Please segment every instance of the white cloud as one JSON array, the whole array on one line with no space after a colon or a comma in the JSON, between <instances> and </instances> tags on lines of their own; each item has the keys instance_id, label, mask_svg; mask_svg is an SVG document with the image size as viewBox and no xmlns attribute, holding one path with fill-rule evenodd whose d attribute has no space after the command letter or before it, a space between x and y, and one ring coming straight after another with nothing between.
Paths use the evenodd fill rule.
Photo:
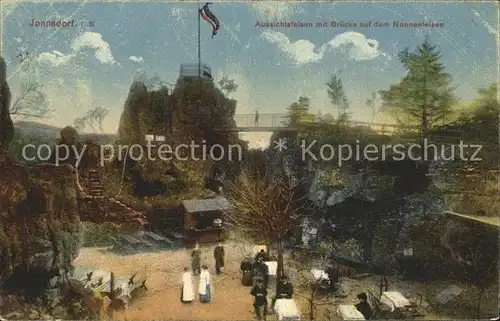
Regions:
<instances>
[{"instance_id":1,"label":"white cloud","mask_svg":"<svg viewBox=\"0 0 500 321\"><path fill-rule=\"evenodd\" d=\"M54 50L55 51L41 53L37 58L38 62L45 63L51 65L55 67L66 64L67 63L76 55L73 54L65 55L58 51Z\"/></svg>"},{"instance_id":2,"label":"white cloud","mask_svg":"<svg viewBox=\"0 0 500 321\"><path fill-rule=\"evenodd\" d=\"M95 50L95 56L101 63L110 64L115 64L116 62L111 52L109 44L103 40L101 34L92 32L86 32L73 40L71 48L73 52L69 54L64 54L59 51L55 50L51 52L44 52L38 55L37 60L42 63L46 63L55 67L67 64L74 57L83 49L90 48Z\"/></svg>"},{"instance_id":3,"label":"white cloud","mask_svg":"<svg viewBox=\"0 0 500 321\"><path fill-rule=\"evenodd\" d=\"M260 2L252 3L253 8L257 11L260 19L268 21L271 20L280 20L285 19L290 17L294 14L299 12L300 8L295 3L283 2L265 1L267 2Z\"/></svg>"},{"instance_id":4,"label":"white cloud","mask_svg":"<svg viewBox=\"0 0 500 321\"><path fill-rule=\"evenodd\" d=\"M298 65L317 62L321 60L330 49L344 50L347 55L347 58L358 61L375 59L380 56L384 56L390 60L390 56L380 50L378 41L366 38L363 34L356 32L349 31L338 35L328 42L318 47L309 40L298 40L292 43L285 34L267 29L260 36L269 42L277 45L279 49L285 53Z\"/></svg>"},{"instance_id":5,"label":"white cloud","mask_svg":"<svg viewBox=\"0 0 500 321\"><path fill-rule=\"evenodd\" d=\"M129 59L134 62L141 64L145 62L144 61L143 57L130 56Z\"/></svg>"},{"instance_id":6,"label":"white cloud","mask_svg":"<svg viewBox=\"0 0 500 321\"><path fill-rule=\"evenodd\" d=\"M110 47L108 43L102 39L102 35L98 33L92 32L86 32L74 39L71 47L74 52L78 52L83 49L90 48L95 50L95 56L101 63L108 64L115 64L116 62L112 54Z\"/></svg>"}]
</instances>

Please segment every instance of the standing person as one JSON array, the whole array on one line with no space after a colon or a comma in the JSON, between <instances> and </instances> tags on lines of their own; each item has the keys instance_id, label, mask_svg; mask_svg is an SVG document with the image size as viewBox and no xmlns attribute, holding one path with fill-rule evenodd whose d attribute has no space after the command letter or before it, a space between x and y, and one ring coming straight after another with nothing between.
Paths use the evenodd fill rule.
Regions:
<instances>
[{"instance_id":1,"label":"standing person","mask_svg":"<svg viewBox=\"0 0 500 321\"><path fill-rule=\"evenodd\" d=\"M359 303L355 305L356 309L364 316L366 320L368 320L373 316L373 312L368 302L367 294L363 292L363 293L358 294L357 297L360 302Z\"/></svg>"},{"instance_id":2,"label":"standing person","mask_svg":"<svg viewBox=\"0 0 500 321\"><path fill-rule=\"evenodd\" d=\"M223 272L224 266L224 261L225 253L223 245L222 246L221 242L218 242L218 244L215 248L214 250L214 254L216 269L216 273L219 274L222 272Z\"/></svg>"},{"instance_id":3,"label":"standing person","mask_svg":"<svg viewBox=\"0 0 500 321\"><path fill-rule=\"evenodd\" d=\"M256 317L257 315L258 320L266 320L267 310L267 290L264 286L263 282L259 281L258 281L252 289L251 291L251 295L255 297L254 304L253 304L255 311Z\"/></svg>"},{"instance_id":4,"label":"standing person","mask_svg":"<svg viewBox=\"0 0 500 321\"><path fill-rule=\"evenodd\" d=\"M256 110L255 117L254 125L255 127L258 126L259 118L259 114L258 110Z\"/></svg>"},{"instance_id":5,"label":"standing person","mask_svg":"<svg viewBox=\"0 0 500 321\"><path fill-rule=\"evenodd\" d=\"M253 267L253 275L254 281L258 280L262 280L266 288L268 287L269 273L269 269L267 265L265 264L261 258L259 258L255 263Z\"/></svg>"},{"instance_id":6,"label":"standing person","mask_svg":"<svg viewBox=\"0 0 500 321\"><path fill-rule=\"evenodd\" d=\"M196 275L200 274L201 272L201 267L200 269L201 263L201 250L199 244L200 243L196 243L195 248L193 249L191 253L192 265L193 274Z\"/></svg>"},{"instance_id":7,"label":"standing person","mask_svg":"<svg viewBox=\"0 0 500 321\"><path fill-rule=\"evenodd\" d=\"M211 276L208 270L208 266L203 264L202 269L202 270L200 274L199 289L199 296L200 302L205 303L211 303L211 293L212 295L211 286Z\"/></svg>"},{"instance_id":8,"label":"standing person","mask_svg":"<svg viewBox=\"0 0 500 321\"><path fill-rule=\"evenodd\" d=\"M253 265L250 256L246 256L241 263L240 268L242 272L242 285L247 286L251 286L252 284L252 269Z\"/></svg>"},{"instance_id":9,"label":"standing person","mask_svg":"<svg viewBox=\"0 0 500 321\"><path fill-rule=\"evenodd\" d=\"M184 267L184 272L182 275L182 283L181 298L181 302L184 303L191 303L194 299L194 295L193 284L192 275L188 267Z\"/></svg>"}]
</instances>

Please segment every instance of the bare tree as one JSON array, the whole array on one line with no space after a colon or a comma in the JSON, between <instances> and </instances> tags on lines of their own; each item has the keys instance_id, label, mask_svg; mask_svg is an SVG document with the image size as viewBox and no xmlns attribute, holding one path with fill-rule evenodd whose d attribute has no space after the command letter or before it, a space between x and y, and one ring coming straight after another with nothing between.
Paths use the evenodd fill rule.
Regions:
<instances>
[{"instance_id":1,"label":"bare tree","mask_svg":"<svg viewBox=\"0 0 500 321\"><path fill-rule=\"evenodd\" d=\"M76 118L74 122L74 127L79 131L83 131L86 127L90 127L96 133L96 127L99 128L100 132L103 132L103 122L109 113L109 110L100 106L88 111L85 116Z\"/></svg>"},{"instance_id":2,"label":"bare tree","mask_svg":"<svg viewBox=\"0 0 500 321\"><path fill-rule=\"evenodd\" d=\"M301 181L284 177L272 177L267 180L259 179L248 172L243 172L232 187L230 197L234 209L226 213L228 221L232 226L254 239L276 243L277 251L277 279L279 280L283 274L283 267L284 241L300 224L309 209L307 197L302 191Z\"/></svg>"},{"instance_id":3,"label":"bare tree","mask_svg":"<svg viewBox=\"0 0 500 321\"><path fill-rule=\"evenodd\" d=\"M319 259L311 265L307 265L298 270L298 286L303 289L308 295L303 297L308 301L309 320L316 320L317 314L317 306L327 304L329 303L318 304L317 299L317 295L320 290L325 290L328 286L328 280L325 280L323 275L319 276L314 276L312 272L312 268L327 266L328 262L328 257L333 250L332 243L327 242L323 242L318 245L316 249Z\"/></svg>"},{"instance_id":4,"label":"bare tree","mask_svg":"<svg viewBox=\"0 0 500 321\"><path fill-rule=\"evenodd\" d=\"M9 112L11 116L27 117L44 118L49 111L48 104L46 96L42 90L42 85L37 82L35 78L36 73L34 68L36 67L33 59L27 54L22 56L21 63L25 66L24 71L25 76L21 83L19 93L12 103Z\"/></svg>"},{"instance_id":5,"label":"bare tree","mask_svg":"<svg viewBox=\"0 0 500 321\"><path fill-rule=\"evenodd\" d=\"M20 93L14 101L10 109L10 114L14 116L29 117L43 118L49 112L47 100L45 94L41 90L42 86L38 83L30 76L25 82L21 84L20 89Z\"/></svg>"}]
</instances>

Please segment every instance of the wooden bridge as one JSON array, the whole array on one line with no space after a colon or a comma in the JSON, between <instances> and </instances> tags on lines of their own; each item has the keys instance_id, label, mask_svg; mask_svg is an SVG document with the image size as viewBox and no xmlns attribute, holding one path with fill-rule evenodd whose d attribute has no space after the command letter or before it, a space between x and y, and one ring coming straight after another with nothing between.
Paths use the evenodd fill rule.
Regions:
<instances>
[{"instance_id":1,"label":"wooden bridge","mask_svg":"<svg viewBox=\"0 0 500 321\"><path fill-rule=\"evenodd\" d=\"M289 126L289 114L259 114L258 117L254 114L237 114L232 118L236 121L236 126L223 126L216 128L216 131L227 132L296 132L305 130L308 127L316 128L322 125L322 121L317 117L313 115L306 115L300 119L296 126ZM361 127L370 129L377 133L384 135L388 135L401 126L390 124L373 123L356 121L348 121L345 125L352 127Z\"/></svg>"}]
</instances>

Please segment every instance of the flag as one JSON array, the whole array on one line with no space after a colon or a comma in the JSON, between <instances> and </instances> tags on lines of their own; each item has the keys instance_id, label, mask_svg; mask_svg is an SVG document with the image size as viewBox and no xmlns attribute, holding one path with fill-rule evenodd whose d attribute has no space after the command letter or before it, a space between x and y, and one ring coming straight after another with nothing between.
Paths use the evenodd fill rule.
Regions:
<instances>
[{"instance_id":1,"label":"flag","mask_svg":"<svg viewBox=\"0 0 500 321\"><path fill-rule=\"evenodd\" d=\"M213 79L212 75L208 72L207 71L203 71L203 76L207 77L211 80L213 80Z\"/></svg>"},{"instance_id":2,"label":"flag","mask_svg":"<svg viewBox=\"0 0 500 321\"><path fill-rule=\"evenodd\" d=\"M216 35L220 27L220 23L216 16L210 11L208 5L211 3L206 3L199 11L201 17L205 20L210 23L213 29L212 34L212 38Z\"/></svg>"}]
</instances>

